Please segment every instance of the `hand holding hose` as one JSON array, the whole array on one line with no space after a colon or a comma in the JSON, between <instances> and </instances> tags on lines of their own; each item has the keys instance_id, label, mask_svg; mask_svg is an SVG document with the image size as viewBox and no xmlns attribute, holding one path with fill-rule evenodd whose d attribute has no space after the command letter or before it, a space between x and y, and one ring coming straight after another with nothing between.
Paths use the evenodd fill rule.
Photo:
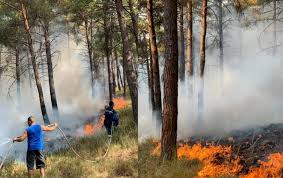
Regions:
<instances>
[{"instance_id":1,"label":"hand holding hose","mask_svg":"<svg viewBox=\"0 0 283 178\"><path fill-rule=\"evenodd\" d=\"M57 128L58 126L58 124L57 123L53 123L53 124L48 125L48 127L53 127Z\"/></svg>"},{"instance_id":2,"label":"hand holding hose","mask_svg":"<svg viewBox=\"0 0 283 178\"><path fill-rule=\"evenodd\" d=\"M14 143L17 142L18 138L19 137L14 137L16 138L12 138L12 142Z\"/></svg>"},{"instance_id":3,"label":"hand holding hose","mask_svg":"<svg viewBox=\"0 0 283 178\"><path fill-rule=\"evenodd\" d=\"M54 131L57 127L58 129L58 124L56 123L52 123L54 124L46 125L48 126L42 125L41 127L43 131L49 132Z\"/></svg>"}]
</instances>

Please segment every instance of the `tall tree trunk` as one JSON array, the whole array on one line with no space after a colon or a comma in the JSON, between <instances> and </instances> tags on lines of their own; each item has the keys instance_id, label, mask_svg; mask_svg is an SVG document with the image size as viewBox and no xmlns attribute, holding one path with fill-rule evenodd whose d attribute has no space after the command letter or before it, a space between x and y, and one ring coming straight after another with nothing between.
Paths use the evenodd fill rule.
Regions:
<instances>
[{"instance_id":1,"label":"tall tree trunk","mask_svg":"<svg viewBox=\"0 0 283 178\"><path fill-rule=\"evenodd\" d=\"M27 35L28 45L31 57L31 60L33 68L35 80L38 91L41 108L41 110L43 118L45 124L50 124L44 100L43 92L42 87L40 81L38 70L38 66L37 66L35 54L33 46L33 40L31 34L29 23L27 15L27 11L25 6L22 0L21 1L21 8L22 18L24 23L24 27Z\"/></svg>"},{"instance_id":2,"label":"tall tree trunk","mask_svg":"<svg viewBox=\"0 0 283 178\"><path fill-rule=\"evenodd\" d=\"M207 0L202 0L202 9L201 24L200 43L200 67L199 76L200 74L199 80L200 84L199 82L198 99L198 118L200 121L203 117L204 103L204 97L203 99L204 93L204 79L205 61L205 52L206 52L205 48L206 44L205 46L207 23Z\"/></svg>"},{"instance_id":3,"label":"tall tree trunk","mask_svg":"<svg viewBox=\"0 0 283 178\"><path fill-rule=\"evenodd\" d=\"M153 59L151 50L151 46L150 48L150 53L149 57L150 63L149 68L150 66L150 72L149 76L150 80L150 88L151 98L151 102L152 110L154 111L156 110L156 106L154 92L154 79L153 74L154 76L153 71Z\"/></svg>"},{"instance_id":4,"label":"tall tree trunk","mask_svg":"<svg viewBox=\"0 0 283 178\"><path fill-rule=\"evenodd\" d=\"M223 81L223 77L224 61L223 57L224 58L223 41L223 13L222 4L222 0L217 0L218 14L218 27L219 43L219 59L220 75L220 84L222 89Z\"/></svg>"},{"instance_id":5,"label":"tall tree trunk","mask_svg":"<svg viewBox=\"0 0 283 178\"><path fill-rule=\"evenodd\" d=\"M115 69L115 58L113 56L113 35L112 37L113 31L113 24L112 19L111 17L110 23L110 27L109 42L111 54L110 53L111 59L111 64L110 62L112 77L112 89L113 95L115 98L116 94L116 86L117 88L116 79L115 72L114 67Z\"/></svg>"},{"instance_id":6,"label":"tall tree trunk","mask_svg":"<svg viewBox=\"0 0 283 178\"><path fill-rule=\"evenodd\" d=\"M187 48L186 52L187 60L187 71L189 76L192 76L194 71L193 70L193 50L192 52L193 48L192 49L193 45L193 24L192 7L192 0L187 0L187 4L186 6L187 10L186 11L188 23L187 34Z\"/></svg>"},{"instance_id":7,"label":"tall tree trunk","mask_svg":"<svg viewBox=\"0 0 283 178\"><path fill-rule=\"evenodd\" d=\"M116 63L116 72L117 78L118 90L121 91L121 85L123 85L122 82L122 78L120 72L120 70L119 65L120 67L118 59L117 50L115 46L114 48L114 56Z\"/></svg>"},{"instance_id":8,"label":"tall tree trunk","mask_svg":"<svg viewBox=\"0 0 283 178\"><path fill-rule=\"evenodd\" d=\"M20 77L21 73L20 64L21 66L20 61L20 52L18 47L19 46L15 47L15 51L16 67L16 80L17 88L16 86L17 90L17 96L18 104L20 104L21 98L21 82Z\"/></svg>"},{"instance_id":9,"label":"tall tree trunk","mask_svg":"<svg viewBox=\"0 0 283 178\"><path fill-rule=\"evenodd\" d=\"M45 23L44 28L44 32L45 46L47 62L48 75L49 83L49 89L50 93L51 101L53 112L55 118L59 119L59 114L57 100L55 86L53 71L52 55L51 50L51 46L49 38L49 24Z\"/></svg>"},{"instance_id":10,"label":"tall tree trunk","mask_svg":"<svg viewBox=\"0 0 283 178\"><path fill-rule=\"evenodd\" d=\"M133 0L129 0L128 2L129 6L130 14L133 28L133 32L135 40L136 47L136 51L139 58L140 57L139 48L140 48L138 35L139 33L138 34L138 29L137 18L138 18L134 11L133 4Z\"/></svg>"},{"instance_id":11,"label":"tall tree trunk","mask_svg":"<svg viewBox=\"0 0 283 178\"><path fill-rule=\"evenodd\" d=\"M45 77L44 62L45 62L43 57L42 54L42 44L43 46L42 41L40 38L39 50L39 54L40 62L38 65L38 67L41 71L42 78L41 76L42 80L42 87L45 88Z\"/></svg>"},{"instance_id":12,"label":"tall tree trunk","mask_svg":"<svg viewBox=\"0 0 283 178\"><path fill-rule=\"evenodd\" d=\"M153 94L151 91L151 87L152 89L151 84L151 74L150 67L149 58L151 57L147 58L146 62L146 66L148 78L148 86L149 92L148 90L149 94L149 103L151 100L151 98ZM151 108L153 104L151 102Z\"/></svg>"},{"instance_id":13,"label":"tall tree trunk","mask_svg":"<svg viewBox=\"0 0 283 178\"><path fill-rule=\"evenodd\" d=\"M205 47L206 31L207 27L207 0L202 0L202 10L201 21L201 25L200 42L200 77L203 78L205 66L205 56L206 52Z\"/></svg>"},{"instance_id":14,"label":"tall tree trunk","mask_svg":"<svg viewBox=\"0 0 283 178\"><path fill-rule=\"evenodd\" d=\"M29 53L27 50L27 54L28 68L28 73L29 79L30 93L33 94L32 79L32 74L30 68L31 65L32 67L30 56L29 58Z\"/></svg>"},{"instance_id":15,"label":"tall tree trunk","mask_svg":"<svg viewBox=\"0 0 283 178\"><path fill-rule=\"evenodd\" d=\"M2 72L3 72L3 67L2 67L2 46L0 46L0 83L1 83L1 79L2 79ZM1 91L1 87L0 87L0 91ZM1 85L0 86L1 86Z\"/></svg>"},{"instance_id":16,"label":"tall tree trunk","mask_svg":"<svg viewBox=\"0 0 283 178\"><path fill-rule=\"evenodd\" d=\"M156 42L156 36L154 23L153 14L153 0L147 0L147 11L148 27L150 39L150 45L152 61L152 67L151 69L153 73L153 78L154 96L155 107L154 107L158 123L156 123L160 125L162 121L162 108L161 93L160 80L159 67L158 54L158 50Z\"/></svg>"},{"instance_id":17,"label":"tall tree trunk","mask_svg":"<svg viewBox=\"0 0 283 178\"><path fill-rule=\"evenodd\" d=\"M131 98L132 102L132 106L134 118L134 120L137 124L138 120L138 100L137 81L137 77L132 63L131 62L133 58L133 57L131 54L129 44L128 45L129 40L127 28L123 25L125 25L125 22L122 16L122 8L123 10L122 0L115 0L117 14L120 28L121 33L121 37L123 46L123 57L125 62L125 66L124 67L126 75L130 93Z\"/></svg>"},{"instance_id":18,"label":"tall tree trunk","mask_svg":"<svg viewBox=\"0 0 283 178\"><path fill-rule=\"evenodd\" d=\"M166 160L171 160L176 158L176 148L177 130L178 100L178 42L177 19L177 1L168 0L164 0L164 28L165 32L164 37L166 42L165 45L165 58L164 79L164 83L163 118L162 136L161 143L161 159Z\"/></svg>"},{"instance_id":19,"label":"tall tree trunk","mask_svg":"<svg viewBox=\"0 0 283 178\"><path fill-rule=\"evenodd\" d=\"M184 0L179 0L179 16L180 30L179 28L180 34L180 53L179 60L180 58L179 68L180 66L179 75L179 79L182 81L184 81L185 77L185 46L184 29L184 22L183 17L184 13L183 12Z\"/></svg>"},{"instance_id":20,"label":"tall tree trunk","mask_svg":"<svg viewBox=\"0 0 283 178\"><path fill-rule=\"evenodd\" d=\"M112 77L112 81L113 85L112 86L113 95L115 98L116 94L116 88L117 86L115 73L114 66L114 59L112 55L111 56L111 67Z\"/></svg>"},{"instance_id":21,"label":"tall tree trunk","mask_svg":"<svg viewBox=\"0 0 283 178\"><path fill-rule=\"evenodd\" d=\"M277 30L276 32L277 26L277 14L276 10L277 12L276 0L273 0L273 51L272 53L274 57L276 55L277 47Z\"/></svg>"},{"instance_id":22,"label":"tall tree trunk","mask_svg":"<svg viewBox=\"0 0 283 178\"><path fill-rule=\"evenodd\" d=\"M147 58L146 56L146 65L148 78L149 100L150 104L151 102L151 108L154 109L153 107L155 106L154 101L154 94L153 83L152 83L153 81L152 76L153 76L151 64L152 58L150 44L150 40L147 40L145 36L145 33L143 33L143 36L146 41L144 44L145 44L144 47L147 50L144 50L146 54ZM147 45L149 42L149 46ZM149 50L149 54L148 52Z\"/></svg>"},{"instance_id":23,"label":"tall tree trunk","mask_svg":"<svg viewBox=\"0 0 283 178\"><path fill-rule=\"evenodd\" d=\"M126 60L123 54L123 62L122 60L123 64L123 97L126 97L127 85L126 76L126 74L125 69L126 71L125 66L125 60Z\"/></svg>"},{"instance_id":24,"label":"tall tree trunk","mask_svg":"<svg viewBox=\"0 0 283 178\"><path fill-rule=\"evenodd\" d=\"M109 41L110 29L108 21L109 20L107 14L107 8L108 10L107 1L104 5L104 37L105 40L104 43L105 46L104 46L107 63L108 84L109 100L110 101L112 101L113 97L113 95L112 88L113 90L112 83L112 73L111 69L110 56Z\"/></svg>"},{"instance_id":25,"label":"tall tree trunk","mask_svg":"<svg viewBox=\"0 0 283 178\"><path fill-rule=\"evenodd\" d=\"M95 73L93 57L93 50L91 41L89 31L90 28L87 20L85 20L84 23L85 32L85 36L87 44L88 52L89 61L91 77L91 83L92 95L94 98L95 92L94 86L95 82Z\"/></svg>"}]
</instances>

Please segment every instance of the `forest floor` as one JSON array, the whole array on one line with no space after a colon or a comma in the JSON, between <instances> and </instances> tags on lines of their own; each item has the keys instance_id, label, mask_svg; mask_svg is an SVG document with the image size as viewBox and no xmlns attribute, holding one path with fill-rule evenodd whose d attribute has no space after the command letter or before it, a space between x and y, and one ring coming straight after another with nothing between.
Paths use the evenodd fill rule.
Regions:
<instances>
[{"instance_id":1,"label":"forest floor","mask_svg":"<svg viewBox=\"0 0 283 178\"><path fill-rule=\"evenodd\" d=\"M200 169L201 169L202 165L198 160L185 160L187 159L162 162L161 163L159 156L151 154L153 149L155 149L156 145L149 139L139 145L139 176L141 177L168 178L191 178L195 177Z\"/></svg>"},{"instance_id":2,"label":"forest floor","mask_svg":"<svg viewBox=\"0 0 283 178\"><path fill-rule=\"evenodd\" d=\"M109 148L108 154L102 159L95 163L86 161L77 157L68 149L63 149L49 155L48 154L47 160L46 177L59 178L100 178L123 177L138 177L138 156L137 127L132 118L132 111L130 106L118 111L120 115L120 123L119 125L113 134L112 142ZM77 151L81 156L90 160L95 160L95 158L103 156L108 147L108 138L105 132L100 132L102 133L80 138L73 141L72 144ZM21 162L9 161L0 172L0 177L9 177L18 178L27 177L27 172L25 164ZM36 171L35 177L39 177L38 171Z\"/></svg>"},{"instance_id":3,"label":"forest floor","mask_svg":"<svg viewBox=\"0 0 283 178\"><path fill-rule=\"evenodd\" d=\"M139 145L139 175L142 177L185 177L191 178L196 177L215 177L230 178L234 177L247 178L264 178L269 177L276 178L283 177L283 143L282 139L283 133L283 124L278 123L265 126L247 129L233 131L229 134L221 137L209 136L197 136L188 138L185 142L184 140L178 142L177 156L177 160L161 162L160 155L161 149L160 140L153 139L149 139L140 144Z\"/></svg>"}]
</instances>

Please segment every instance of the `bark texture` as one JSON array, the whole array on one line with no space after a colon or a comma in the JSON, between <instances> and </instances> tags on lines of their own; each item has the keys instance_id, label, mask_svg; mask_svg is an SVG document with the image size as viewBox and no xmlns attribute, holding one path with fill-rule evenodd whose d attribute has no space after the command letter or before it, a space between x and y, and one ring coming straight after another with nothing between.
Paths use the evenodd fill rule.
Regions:
<instances>
[{"instance_id":1,"label":"bark texture","mask_svg":"<svg viewBox=\"0 0 283 178\"><path fill-rule=\"evenodd\" d=\"M204 74L205 64L205 57L206 53L205 46L206 33L207 27L207 0L202 0L202 9L201 20L201 24L200 41L200 77L202 78Z\"/></svg>"},{"instance_id":2,"label":"bark texture","mask_svg":"<svg viewBox=\"0 0 283 178\"><path fill-rule=\"evenodd\" d=\"M189 76L192 76L194 71L193 70L193 50L192 52L193 48L193 24L192 7L192 0L187 0L186 6L187 10L186 11L188 24L187 31L187 48L186 52L187 60L187 72Z\"/></svg>"},{"instance_id":3,"label":"bark texture","mask_svg":"<svg viewBox=\"0 0 283 178\"><path fill-rule=\"evenodd\" d=\"M165 58L164 79L164 83L163 118L162 136L161 143L161 160L171 160L176 158L176 150L177 128L177 123L178 107L177 103L178 97L178 49L177 14L177 1L168 0L164 0L164 18L165 42L166 40L165 47Z\"/></svg>"},{"instance_id":4,"label":"bark texture","mask_svg":"<svg viewBox=\"0 0 283 178\"><path fill-rule=\"evenodd\" d=\"M179 60L180 60L179 67L179 79L182 81L184 81L185 77L185 46L184 29L184 21L183 17L184 13L183 6L184 8L184 0L179 0L179 20L180 26L179 24L180 40L180 46L179 53L180 51Z\"/></svg>"}]
</instances>

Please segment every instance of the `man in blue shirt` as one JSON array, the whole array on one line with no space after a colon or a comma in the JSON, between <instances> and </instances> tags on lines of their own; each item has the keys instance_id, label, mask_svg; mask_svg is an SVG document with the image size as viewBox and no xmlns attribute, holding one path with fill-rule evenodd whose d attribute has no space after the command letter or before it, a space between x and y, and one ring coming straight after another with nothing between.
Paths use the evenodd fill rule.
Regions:
<instances>
[{"instance_id":1,"label":"man in blue shirt","mask_svg":"<svg viewBox=\"0 0 283 178\"><path fill-rule=\"evenodd\" d=\"M43 153L44 148L43 131L45 131L50 132L54 130L58 127L58 123L52 124L54 125L46 126L40 125L35 123L35 120L33 116L32 116L27 119L28 127L22 135L13 139L13 142L21 142L28 138L28 146L26 158L26 162L28 170L28 178L31 178L33 173L34 167L34 163L36 163L36 169L40 169L41 178L45 176L45 169L44 171L45 165L45 157Z\"/></svg>"}]
</instances>

